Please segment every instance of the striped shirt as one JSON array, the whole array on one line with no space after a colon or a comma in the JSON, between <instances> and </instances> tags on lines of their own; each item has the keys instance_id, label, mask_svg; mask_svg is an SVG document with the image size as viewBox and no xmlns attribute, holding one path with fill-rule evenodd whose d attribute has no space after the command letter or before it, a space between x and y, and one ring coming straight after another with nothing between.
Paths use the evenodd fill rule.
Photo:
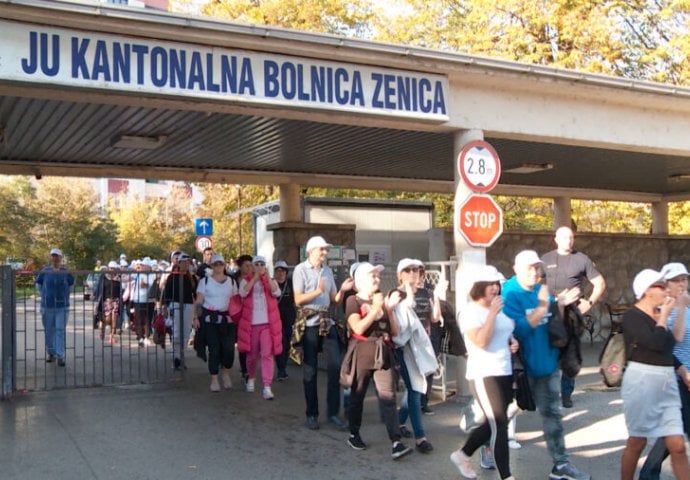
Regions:
<instances>
[{"instance_id":1,"label":"striped shirt","mask_svg":"<svg viewBox=\"0 0 690 480\"><path fill-rule=\"evenodd\" d=\"M685 319L686 325L683 340L674 346L673 353L680 362L686 367L690 368L690 328L688 328L688 321L690 318L690 307L686 307ZM668 322L669 329L671 329L677 316L677 311L675 308L670 314Z\"/></svg>"}]
</instances>

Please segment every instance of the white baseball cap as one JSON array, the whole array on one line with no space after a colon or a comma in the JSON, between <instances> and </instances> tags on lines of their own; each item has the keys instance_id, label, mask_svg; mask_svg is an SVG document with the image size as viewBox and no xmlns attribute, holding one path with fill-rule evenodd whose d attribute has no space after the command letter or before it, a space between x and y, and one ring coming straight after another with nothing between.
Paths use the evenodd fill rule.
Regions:
<instances>
[{"instance_id":1,"label":"white baseball cap","mask_svg":"<svg viewBox=\"0 0 690 480\"><path fill-rule=\"evenodd\" d=\"M690 275L687 270L685 266L681 263L677 262L673 262L667 264L662 267L661 272L665 281L671 280L679 276L683 275L687 276Z\"/></svg>"},{"instance_id":2,"label":"white baseball cap","mask_svg":"<svg viewBox=\"0 0 690 480\"><path fill-rule=\"evenodd\" d=\"M54 248L50 250L50 255L58 255L62 257L63 255L62 251L61 250L57 248Z\"/></svg>"},{"instance_id":3,"label":"white baseball cap","mask_svg":"<svg viewBox=\"0 0 690 480\"><path fill-rule=\"evenodd\" d=\"M117 269L121 266L120 265L118 262L114 261L110 261L108 264L108 268L111 269Z\"/></svg>"},{"instance_id":4,"label":"white baseball cap","mask_svg":"<svg viewBox=\"0 0 690 480\"><path fill-rule=\"evenodd\" d=\"M423 264L420 260L409 258L404 258L399 261L399 262L397 266L397 272L398 274L402 272L405 268L412 267L419 267L423 266Z\"/></svg>"},{"instance_id":5,"label":"white baseball cap","mask_svg":"<svg viewBox=\"0 0 690 480\"><path fill-rule=\"evenodd\" d=\"M482 265L476 267L471 273L473 280L473 284L479 282L500 282L506 279L494 266L488 265Z\"/></svg>"},{"instance_id":6,"label":"white baseball cap","mask_svg":"<svg viewBox=\"0 0 690 480\"><path fill-rule=\"evenodd\" d=\"M258 255L256 256L254 256L252 260L252 264L256 264L257 263L262 262L265 264L266 264L266 260L264 256Z\"/></svg>"},{"instance_id":7,"label":"white baseball cap","mask_svg":"<svg viewBox=\"0 0 690 480\"><path fill-rule=\"evenodd\" d=\"M543 263L536 252L537 251L531 250L523 250L516 255L514 261L514 266L529 266Z\"/></svg>"},{"instance_id":8,"label":"white baseball cap","mask_svg":"<svg viewBox=\"0 0 690 480\"><path fill-rule=\"evenodd\" d=\"M636 299L641 299L648 288L657 284L664 286L664 277L662 273L651 269L644 269L635 276L633 283L633 289Z\"/></svg>"},{"instance_id":9,"label":"white baseball cap","mask_svg":"<svg viewBox=\"0 0 690 480\"><path fill-rule=\"evenodd\" d=\"M328 243L322 236L312 236L308 241L306 245L305 249L307 253L316 248L324 248L322 247L328 248L332 247L332 244Z\"/></svg>"},{"instance_id":10,"label":"white baseball cap","mask_svg":"<svg viewBox=\"0 0 690 480\"><path fill-rule=\"evenodd\" d=\"M360 288L360 287L366 279L369 274L374 271L380 272L384 270L385 267L382 265L373 265L368 262L361 262L357 268L354 274L354 280L355 288Z\"/></svg>"},{"instance_id":11,"label":"white baseball cap","mask_svg":"<svg viewBox=\"0 0 690 480\"><path fill-rule=\"evenodd\" d=\"M213 254L210 260L210 264L212 265L219 262L225 263L224 258L221 254Z\"/></svg>"},{"instance_id":12,"label":"white baseball cap","mask_svg":"<svg viewBox=\"0 0 690 480\"><path fill-rule=\"evenodd\" d=\"M274 268L275 269L280 269L289 270L289 267L287 263L283 260L279 260L275 263Z\"/></svg>"}]
</instances>

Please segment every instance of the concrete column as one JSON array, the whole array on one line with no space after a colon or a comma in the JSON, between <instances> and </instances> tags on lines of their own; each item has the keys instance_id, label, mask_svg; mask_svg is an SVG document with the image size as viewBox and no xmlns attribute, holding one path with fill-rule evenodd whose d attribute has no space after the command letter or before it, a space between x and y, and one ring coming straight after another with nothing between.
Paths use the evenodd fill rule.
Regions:
<instances>
[{"instance_id":1,"label":"concrete column","mask_svg":"<svg viewBox=\"0 0 690 480\"><path fill-rule=\"evenodd\" d=\"M453 232L454 238L455 253L458 263L458 267L455 273L455 297L456 315L458 319L462 308L466 305L469 288L466 271L474 265L486 265L486 254L485 249L470 246L459 231L458 218L458 211L460 205L472 191L464 183L458 170L457 160L464 146L473 141L485 139L482 130L467 130L456 133L454 137L454 152L453 163L455 186L454 213L454 228ZM458 395L470 395L468 383L465 378L466 366L464 359L457 362L456 377Z\"/></svg>"},{"instance_id":2,"label":"concrete column","mask_svg":"<svg viewBox=\"0 0 690 480\"><path fill-rule=\"evenodd\" d=\"M300 222L304 220L301 217L300 186L296 184L281 184L279 193L280 209L280 222Z\"/></svg>"},{"instance_id":3,"label":"concrete column","mask_svg":"<svg viewBox=\"0 0 690 480\"><path fill-rule=\"evenodd\" d=\"M572 227L571 222L571 201L570 197L555 197L554 200L554 225L553 223L554 230L562 226Z\"/></svg>"},{"instance_id":4,"label":"concrete column","mask_svg":"<svg viewBox=\"0 0 690 480\"><path fill-rule=\"evenodd\" d=\"M664 201L659 202L654 202L651 204L652 216L652 234L668 234L668 203Z\"/></svg>"}]
</instances>

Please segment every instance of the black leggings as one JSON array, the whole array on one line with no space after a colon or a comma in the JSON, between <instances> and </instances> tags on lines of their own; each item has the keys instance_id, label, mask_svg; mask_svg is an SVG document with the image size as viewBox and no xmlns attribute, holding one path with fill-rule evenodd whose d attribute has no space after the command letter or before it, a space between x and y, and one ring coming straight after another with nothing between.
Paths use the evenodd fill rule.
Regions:
<instances>
[{"instance_id":1,"label":"black leggings","mask_svg":"<svg viewBox=\"0 0 690 480\"><path fill-rule=\"evenodd\" d=\"M469 385L473 395L482 409L486 418L483 424L472 431L462 450L467 456L471 456L476 450L489 441L494 454L495 461L500 477L504 479L511 476L510 470L507 431L508 420L507 415L507 407L512 401L513 395L512 384L513 380L512 376L502 376L498 377L487 377L469 381Z\"/></svg>"},{"instance_id":2,"label":"black leggings","mask_svg":"<svg viewBox=\"0 0 690 480\"><path fill-rule=\"evenodd\" d=\"M208 349L208 370L211 375L218 375L221 363L224 368L228 369L232 368L234 361L234 347L236 340L236 328L234 323L225 322L220 324L212 323L204 323L203 328Z\"/></svg>"}]
</instances>

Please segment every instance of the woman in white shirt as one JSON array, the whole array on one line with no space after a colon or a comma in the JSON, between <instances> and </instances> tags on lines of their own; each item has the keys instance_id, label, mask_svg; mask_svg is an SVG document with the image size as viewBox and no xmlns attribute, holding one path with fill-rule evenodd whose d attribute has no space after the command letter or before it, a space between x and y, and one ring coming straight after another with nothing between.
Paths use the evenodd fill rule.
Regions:
<instances>
[{"instance_id":1,"label":"woman in white shirt","mask_svg":"<svg viewBox=\"0 0 690 480\"><path fill-rule=\"evenodd\" d=\"M225 263L222 255L216 254L211 257L211 267L212 271L199 281L195 303L196 307L194 311L193 326L197 331L197 335L203 335L208 351L208 367L211 378L210 391L215 392L221 391L218 376L221 363L223 367L223 387L229 390L232 386L230 374L234 359L234 345L236 341L236 329L228 311L228 307L231 297L238 294L237 290L233 281L225 272Z\"/></svg>"},{"instance_id":2,"label":"woman in white shirt","mask_svg":"<svg viewBox=\"0 0 690 480\"><path fill-rule=\"evenodd\" d=\"M462 475L468 478L477 478L471 462L471 455L488 441L494 453L495 462L501 479L513 479L510 469L507 429L508 422L507 409L513 398L511 353L517 352L518 342L513 338L514 322L502 312L503 302L500 293L500 281L504 278L493 266L482 266L477 269L469 295L472 300L462 312L460 319L460 326L464 336L468 354L466 379L468 379L472 393L484 412L485 420L481 425L472 431L464 446L452 453L450 458Z\"/></svg>"}]
</instances>

